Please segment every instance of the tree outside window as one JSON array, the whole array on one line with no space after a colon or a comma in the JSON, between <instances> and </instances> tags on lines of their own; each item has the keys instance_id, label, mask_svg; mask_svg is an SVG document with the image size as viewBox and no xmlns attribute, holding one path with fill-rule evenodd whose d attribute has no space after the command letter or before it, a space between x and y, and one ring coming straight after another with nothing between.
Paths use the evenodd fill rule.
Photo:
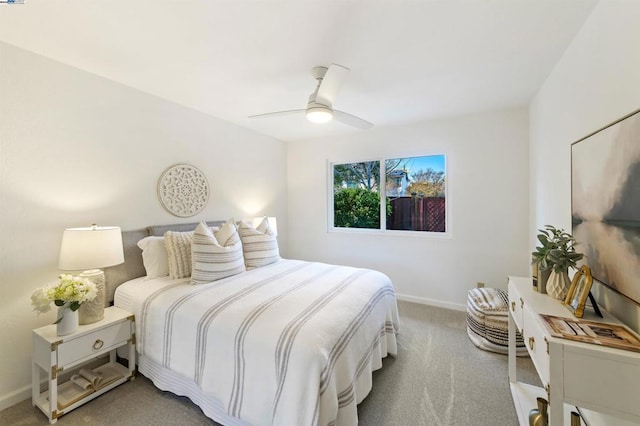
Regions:
<instances>
[{"instance_id":1,"label":"tree outside window","mask_svg":"<svg viewBox=\"0 0 640 426\"><path fill-rule=\"evenodd\" d=\"M333 165L334 183L333 199L334 205L334 227L380 229L380 195L379 191L380 171L380 161L375 161L340 164Z\"/></svg>"}]
</instances>

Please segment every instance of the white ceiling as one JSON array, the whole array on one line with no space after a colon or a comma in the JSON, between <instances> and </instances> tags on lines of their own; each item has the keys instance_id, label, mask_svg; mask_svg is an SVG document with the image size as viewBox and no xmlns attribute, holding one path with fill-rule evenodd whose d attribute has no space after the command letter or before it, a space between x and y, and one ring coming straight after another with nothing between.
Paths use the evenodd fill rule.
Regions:
<instances>
[{"instance_id":1,"label":"white ceiling","mask_svg":"<svg viewBox=\"0 0 640 426\"><path fill-rule=\"evenodd\" d=\"M390 126L486 110L527 105L595 6L597 0L253 0L27 0L24 5L0 5L0 40L256 131L289 141L363 131L336 122L320 125L307 122L303 115L255 119L246 116L273 111L303 108L316 83L309 72L316 65L342 64L352 70L333 107L366 119L378 126Z\"/></svg>"}]
</instances>

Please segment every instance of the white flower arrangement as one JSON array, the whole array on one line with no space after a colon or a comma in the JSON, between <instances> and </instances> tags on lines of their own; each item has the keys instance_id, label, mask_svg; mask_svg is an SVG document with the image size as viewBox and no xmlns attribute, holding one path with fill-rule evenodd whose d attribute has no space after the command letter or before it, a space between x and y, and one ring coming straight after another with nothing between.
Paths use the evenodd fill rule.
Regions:
<instances>
[{"instance_id":1,"label":"white flower arrangement","mask_svg":"<svg viewBox=\"0 0 640 426\"><path fill-rule=\"evenodd\" d=\"M31 301L35 311L39 314L48 312L51 308L51 302L60 307L67 305L72 311L76 311L83 302L94 300L97 295L97 287L93 282L86 278L75 276L68 274L61 274L57 285L40 288L34 291L31 297Z\"/></svg>"}]
</instances>

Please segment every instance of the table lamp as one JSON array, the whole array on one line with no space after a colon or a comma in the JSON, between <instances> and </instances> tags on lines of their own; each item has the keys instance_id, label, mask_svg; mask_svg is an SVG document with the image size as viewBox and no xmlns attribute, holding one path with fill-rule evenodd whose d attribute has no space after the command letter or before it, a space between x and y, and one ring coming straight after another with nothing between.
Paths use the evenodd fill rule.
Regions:
<instances>
[{"instance_id":1,"label":"table lamp","mask_svg":"<svg viewBox=\"0 0 640 426\"><path fill-rule=\"evenodd\" d=\"M59 269L66 271L83 271L80 276L89 279L96 284L98 294L94 300L82 304L79 311L79 324L90 324L104 319L105 295L105 279L104 272L98 268L103 268L120 264L124 262L122 236L120 227L99 227L94 224L90 227L64 229L59 260Z\"/></svg>"}]
</instances>

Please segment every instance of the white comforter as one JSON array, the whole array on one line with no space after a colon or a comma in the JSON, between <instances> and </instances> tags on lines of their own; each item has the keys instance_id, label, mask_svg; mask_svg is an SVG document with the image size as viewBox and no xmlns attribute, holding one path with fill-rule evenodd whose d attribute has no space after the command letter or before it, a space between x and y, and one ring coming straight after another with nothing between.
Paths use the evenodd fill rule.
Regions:
<instances>
[{"instance_id":1,"label":"white comforter","mask_svg":"<svg viewBox=\"0 0 640 426\"><path fill-rule=\"evenodd\" d=\"M136 313L137 349L141 356L195 382L206 396L215 399L228 415L254 425L357 425L356 406L371 390L371 371L381 367L381 358L389 354L397 354L396 335L398 320L394 290L388 277L376 271L292 260L283 261L209 284L193 286L186 280L136 280L129 289L125 283L116 292L116 304L124 305Z\"/></svg>"}]
</instances>

